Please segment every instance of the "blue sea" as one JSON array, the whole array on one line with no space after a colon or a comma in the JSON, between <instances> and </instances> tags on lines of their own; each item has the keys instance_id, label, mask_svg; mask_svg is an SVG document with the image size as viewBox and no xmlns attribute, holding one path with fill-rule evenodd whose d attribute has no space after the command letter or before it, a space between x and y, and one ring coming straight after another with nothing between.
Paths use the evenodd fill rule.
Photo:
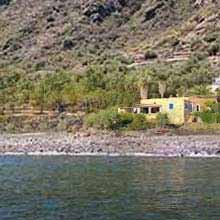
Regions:
<instances>
[{"instance_id":1,"label":"blue sea","mask_svg":"<svg viewBox=\"0 0 220 220\"><path fill-rule=\"evenodd\" d=\"M188 159L133 157L82 157L60 156L0 156L0 220L220 220L220 159Z\"/></svg>"}]
</instances>

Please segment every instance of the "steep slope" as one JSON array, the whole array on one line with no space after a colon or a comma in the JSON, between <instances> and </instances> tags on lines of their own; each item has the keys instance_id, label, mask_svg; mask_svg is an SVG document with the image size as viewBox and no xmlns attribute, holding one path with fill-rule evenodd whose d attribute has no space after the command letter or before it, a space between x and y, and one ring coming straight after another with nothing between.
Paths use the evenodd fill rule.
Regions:
<instances>
[{"instance_id":1,"label":"steep slope","mask_svg":"<svg viewBox=\"0 0 220 220\"><path fill-rule=\"evenodd\" d=\"M199 49L209 51L209 55L218 55L218 41L217 37L219 32L219 4L213 0L127 0L64 0L40 0L36 1L32 0L0 0L0 64L3 65L19 64L22 68L38 70L45 69L82 69L92 63L102 63L107 59L114 57L122 57L126 58L127 62L132 62L137 57L139 53L144 54L143 59L146 59L145 53L149 50L154 50L157 58L173 56L180 51L193 52Z\"/></svg>"},{"instance_id":2,"label":"steep slope","mask_svg":"<svg viewBox=\"0 0 220 220\"><path fill-rule=\"evenodd\" d=\"M158 54L158 58L165 60L175 61L187 59L192 53L200 53L206 56L208 56L210 61L215 61L215 57L218 60L220 49L220 21L219 4L215 3L211 1L202 3L200 0L200 4L196 6L197 10L192 14L191 14L190 18L184 21L180 26L176 27L169 28L163 33L153 38L151 42L147 44L145 42L140 45L138 49L143 51L143 49L149 47L153 50Z\"/></svg>"}]
</instances>

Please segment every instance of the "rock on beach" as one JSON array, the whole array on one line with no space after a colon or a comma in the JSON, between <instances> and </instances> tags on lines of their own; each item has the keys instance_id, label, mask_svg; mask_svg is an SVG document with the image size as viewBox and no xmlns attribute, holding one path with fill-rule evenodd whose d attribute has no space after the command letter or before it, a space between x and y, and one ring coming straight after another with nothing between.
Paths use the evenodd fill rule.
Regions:
<instances>
[{"instance_id":1,"label":"rock on beach","mask_svg":"<svg viewBox=\"0 0 220 220\"><path fill-rule=\"evenodd\" d=\"M49 152L70 154L107 154L130 155L140 154L143 155L168 156L178 156L182 157L187 156L220 156L220 138L216 135L173 136L166 135L162 136L152 136L143 133L127 136L129 135L117 135L113 133L95 134L86 135L82 133L78 134L58 133L43 133L39 134L18 134L14 135L10 134L0 134L0 154L13 153L22 153L26 154L31 153L45 153Z\"/></svg>"}]
</instances>

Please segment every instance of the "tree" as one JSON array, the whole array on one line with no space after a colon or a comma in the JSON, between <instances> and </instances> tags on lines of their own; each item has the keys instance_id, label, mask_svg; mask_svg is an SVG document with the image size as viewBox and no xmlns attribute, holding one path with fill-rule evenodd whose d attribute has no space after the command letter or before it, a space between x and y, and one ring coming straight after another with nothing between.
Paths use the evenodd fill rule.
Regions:
<instances>
[{"instance_id":1,"label":"tree","mask_svg":"<svg viewBox=\"0 0 220 220\"><path fill-rule=\"evenodd\" d=\"M161 79L158 83L159 89L159 91L161 98L164 98L164 95L166 91L166 85L167 87L166 82L167 81L161 81Z\"/></svg>"},{"instance_id":2,"label":"tree","mask_svg":"<svg viewBox=\"0 0 220 220\"><path fill-rule=\"evenodd\" d=\"M187 95L193 95L208 96L213 95L210 89L207 85L197 85L195 86L189 90L189 94Z\"/></svg>"},{"instance_id":3,"label":"tree","mask_svg":"<svg viewBox=\"0 0 220 220\"><path fill-rule=\"evenodd\" d=\"M153 72L151 70L147 69L143 71L142 71L139 78L138 82L138 86L140 90L140 95L141 99L145 99L149 98L149 93L150 85L152 82L152 76Z\"/></svg>"}]
</instances>

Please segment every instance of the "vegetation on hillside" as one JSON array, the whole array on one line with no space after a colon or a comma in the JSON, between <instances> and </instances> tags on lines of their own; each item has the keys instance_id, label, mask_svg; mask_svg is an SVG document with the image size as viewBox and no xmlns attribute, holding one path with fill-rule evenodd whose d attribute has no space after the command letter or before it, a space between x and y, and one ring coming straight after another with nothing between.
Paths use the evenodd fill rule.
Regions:
<instances>
[{"instance_id":1,"label":"vegetation on hillside","mask_svg":"<svg viewBox=\"0 0 220 220\"><path fill-rule=\"evenodd\" d=\"M197 87L201 85L205 86L210 84L215 74L210 67L207 61L194 55L190 60L184 63L172 65L154 65L148 68L136 69L129 69L118 61L110 61L104 65L91 66L88 70L80 74L76 74L75 72L62 70L54 73L44 72L28 73L24 70L11 67L3 70L0 74L0 99L2 106L9 105L19 106L27 104L44 109L56 110L61 105L66 107L70 112L81 111L89 112L116 106L131 106L139 102L140 94L139 95L140 86L144 83L149 85L149 97L160 97L159 82L163 81L165 85L163 93L165 97L180 95L193 94L194 91L199 96Z\"/></svg>"},{"instance_id":2,"label":"vegetation on hillside","mask_svg":"<svg viewBox=\"0 0 220 220\"><path fill-rule=\"evenodd\" d=\"M134 61L138 52L145 54L145 59L175 57L175 53L182 53L183 51L188 53L203 52L209 55L215 55L219 54L219 26L218 22L219 16L219 4L216 0L215 3L210 0L200 4L195 0L130 0L126 1L122 0L78 0L54 1L50 0L46 1L42 0L37 1L29 0L28 3L24 0L7 1L0 3L0 64L4 66L17 64L24 69L47 70L67 69L67 70L75 68L84 70L87 67L94 64L98 65L113 57L119 57L122 59L128 59L130 63Z\"/></svg>"},{"instance_id":3,"label":"vegetation on hillside","mask_svg":"<svg viewBox=\"0 0 220 220\"><path fill-rule=\"evenodd\" d=\"M116 116L104 112L119 106L131 106L139 102L140 96L147 90L149 97L162 97L192 95L209 95L210 91L206 88L218 73L218 64L212 65L210 57L218 57L220 53L219 22L219 4L212 1L172 0L92 0L40 1L13 0L2 0L0 6L0 115L4 109L27 105L32 106L41 110L54 110L72 112L94 113L91 117L107 116ZM131 121L129 126L138 129L143 125L141 115ZM138 66L145 61L146 65ZM107 126L100 123L101 128ZM6 125L9 119L4 121ZM112 127L111 123L106 127ZM161 126L163 126L161 117Z\"/></svg>"}]
</instances>

